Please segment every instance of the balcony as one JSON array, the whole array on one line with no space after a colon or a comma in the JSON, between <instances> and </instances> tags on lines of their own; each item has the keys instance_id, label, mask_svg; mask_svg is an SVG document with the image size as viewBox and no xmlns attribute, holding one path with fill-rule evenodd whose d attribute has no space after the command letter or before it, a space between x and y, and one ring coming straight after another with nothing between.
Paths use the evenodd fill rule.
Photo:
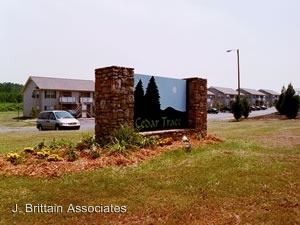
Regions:
<instances>
[{"instance_id":1,"label":"balcony","mask_svg":"<svg viewBox=\"0 0 300 225\"><path fill-rule=\"evenodd\" d=\"M93 103L93 98L91 97L81 97L80 99L80 103Z\"/></svg>"},{"instance_id":2,"label":"balcony","mask_svg":"<svg viewBox=\"0 0 300 225\"><path fill-rule=\"evenodd\" d=\"M74 97L59 97L59 102L65 104L75 104L76 102L76 98Z\"/></svg>"}]
</instances>

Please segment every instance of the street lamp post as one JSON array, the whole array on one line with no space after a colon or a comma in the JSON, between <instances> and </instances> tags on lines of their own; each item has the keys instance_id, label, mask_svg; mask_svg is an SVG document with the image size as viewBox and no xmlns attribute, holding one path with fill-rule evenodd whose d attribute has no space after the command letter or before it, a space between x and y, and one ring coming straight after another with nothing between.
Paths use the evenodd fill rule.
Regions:
<instances>
[{"instance_id":1,"label":"street lamp post","mask_svg":"<svg viewBox=\"0 0 300 225\"><path fill-rule=\"evenodd\" d=\"M239 49L229 49L231 50L227 50L227 52L236 51L237 53L237 60L238 74L238 97L240 97L240 69L239 54Z\"/></svg>"}]
</instances>

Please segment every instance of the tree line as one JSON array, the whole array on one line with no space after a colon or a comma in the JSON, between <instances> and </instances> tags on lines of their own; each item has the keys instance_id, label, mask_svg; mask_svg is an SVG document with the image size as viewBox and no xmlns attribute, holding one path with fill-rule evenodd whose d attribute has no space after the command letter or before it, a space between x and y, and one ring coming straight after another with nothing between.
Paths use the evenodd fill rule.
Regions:
<instances>
[{"instance_id":1,"label":"tree line","mask_svg":"<svg viewBox=\"0 0 300 225\"><path fill-rule=\"evenodd\" d=\"M0 83L0 103L21 103L22 101L22 95L23 85L15 83L7 82L3 82L5 83Z\"/></svg>"}]
</instances>

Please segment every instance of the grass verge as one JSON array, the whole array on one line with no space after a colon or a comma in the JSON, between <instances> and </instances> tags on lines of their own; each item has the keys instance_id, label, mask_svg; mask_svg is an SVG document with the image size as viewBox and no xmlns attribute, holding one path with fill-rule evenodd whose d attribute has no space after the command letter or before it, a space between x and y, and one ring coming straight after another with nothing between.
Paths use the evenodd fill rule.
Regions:
<instances>
[{"instance_id":1,"label":"grass verge","mask_svg":"<svg viewBox=\"0 0 300 225\"><path fill-rule=\"evenodd\" d=\"M47 143L51 142L54 139L58 140L63 139L73 142L78 142L85 133L84 132L64 131L44 131L40 132L36 130L36 131L21 132L17 131L13 131L0 133L0 153L5 153L10 152L21 151L26 147L32 147L36 145L42 141L44 141Z\"/></svg>"},{"instance_id":2,"label":"grass verge","mask_svg":"<svg viewBox=\"0 0 300 225\"><path fill-rule=\"evenodd\" d=\"M35 126L35 119L25 119L22 117L23 115L22 111L20 109L19 115L17 111L13 111L1 112L0 110L0 127L20 127Z\"/></svg>"}]
</instances>

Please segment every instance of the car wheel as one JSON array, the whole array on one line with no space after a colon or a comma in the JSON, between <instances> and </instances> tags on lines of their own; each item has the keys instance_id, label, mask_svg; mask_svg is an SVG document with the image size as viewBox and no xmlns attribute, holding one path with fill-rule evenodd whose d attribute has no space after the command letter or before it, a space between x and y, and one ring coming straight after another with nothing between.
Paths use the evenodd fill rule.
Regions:
<instances>
[{"instance_id":1,"label":"car wheel","mask_svg":"<svg viewBox=\"0 0 300 225\"><path fill-rule=\"evenodd\" d=\"M38 125L38 130L40 131L44 130L43 129L42 125Z\"/></svg>"},{"instance_id":2,"label":"car wheel","mask_svg":"<svg viewBox=\"0 0 300 225\"><path fill-rule=\"evenodd\" d=\"M58 124L56 124L55 129L56 130L60 130L60 128Z\"/></svg>"}]
</instances>

